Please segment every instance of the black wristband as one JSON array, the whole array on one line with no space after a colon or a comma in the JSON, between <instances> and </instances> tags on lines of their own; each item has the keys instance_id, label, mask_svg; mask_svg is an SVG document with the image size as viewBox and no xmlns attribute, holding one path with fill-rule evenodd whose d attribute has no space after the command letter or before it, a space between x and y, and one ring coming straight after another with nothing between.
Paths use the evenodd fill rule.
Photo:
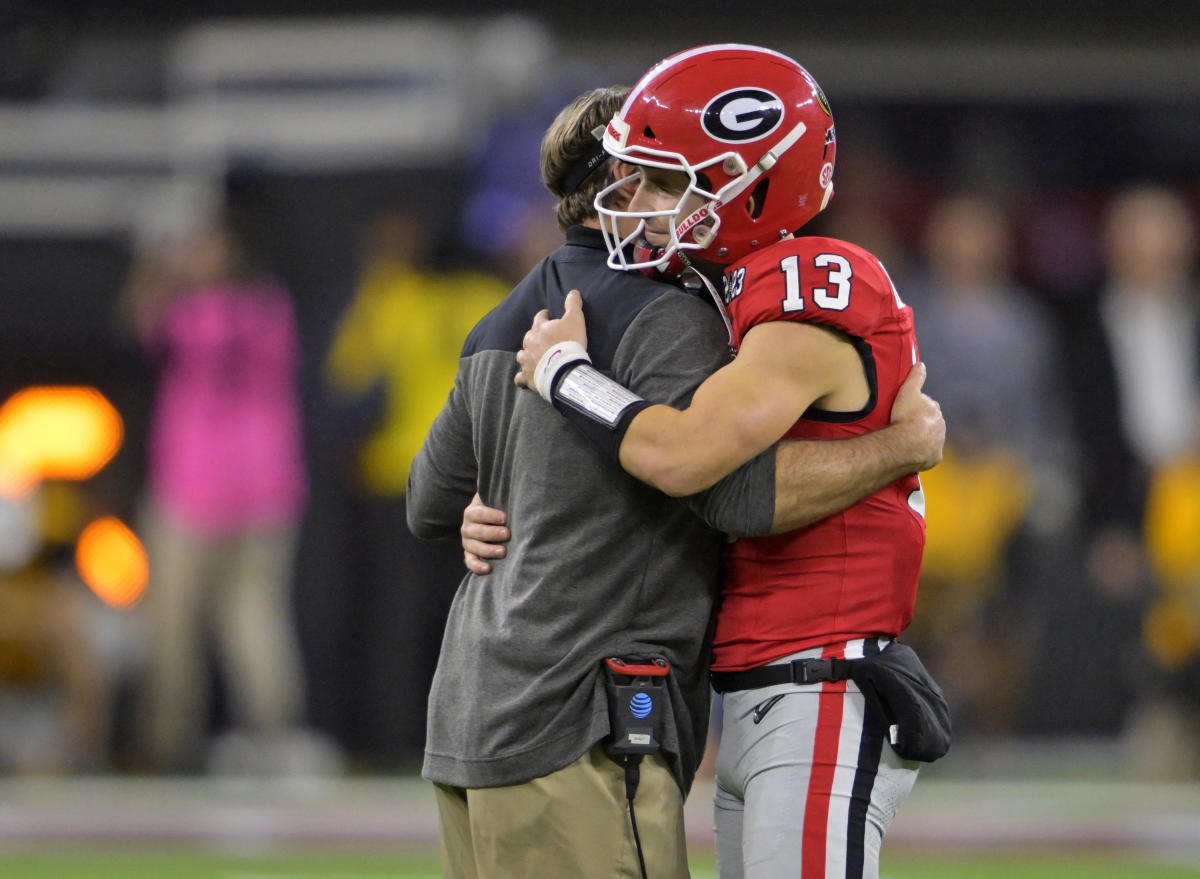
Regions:
<instances>
[{"instance_id":1,"label":"black wristband","mask_svg":"<svg viewBox=\"0 0 1200 879\"><path fill-rule=\"evenodd\" d=\"M587 438L613 461L619 463L619 453L621 444L631 422L636 415L653 404L644 399L627 406L621 413L615 426L610 427L596 420L583 411L573 406L565 405L560 409L568 421L584 434Z\"/></svg>"},{"instance_id":2,"label":"black wristband","mask_svg":"<svg viewBox=\"0 0 1200 879\"><path fill-rule=\"evenodd\" d=\"M621 444L630 424L636 415L653 404L636 396L623 387L595 370L589 362L581 359L561 367L555 376L551 393L553 405L574 426L611 459L619 463L619 452ZM581 402L579 394L562 394L564 382L571 373L580 368L585 368L591 371L589 379L610 386L613 390L629 399L614 413L598 411Z\"/></svg>"}]
</instances>

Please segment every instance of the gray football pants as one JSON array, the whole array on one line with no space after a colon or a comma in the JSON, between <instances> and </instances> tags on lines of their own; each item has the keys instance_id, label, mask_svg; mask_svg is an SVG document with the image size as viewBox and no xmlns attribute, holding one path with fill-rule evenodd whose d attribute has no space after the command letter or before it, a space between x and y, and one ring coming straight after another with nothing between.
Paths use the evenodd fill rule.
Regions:
<instances>
[{"instance_id":1,"label":"gray football pants","mask_svg":"<svg viewBox=\"0 0 1200 879\"><path fill-rule=\"evenodd\" d=\"M919 764L900 759L886 742L886 725L852 681L782 685L725 693L723 727L717 762L714 810L717 861L720 879L878 879L881 840L897 809L912 790ZM778 661L844 655L814 647ZM847 643L844 657L862 657L862 640Z\"/></svg>"}]
</instances>

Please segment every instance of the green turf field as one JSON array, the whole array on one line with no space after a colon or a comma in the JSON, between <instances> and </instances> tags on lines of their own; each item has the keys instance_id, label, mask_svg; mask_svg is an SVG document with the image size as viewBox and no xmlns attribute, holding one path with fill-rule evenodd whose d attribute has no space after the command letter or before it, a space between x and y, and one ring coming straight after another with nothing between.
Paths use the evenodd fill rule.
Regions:
<instances>
[{"instance_id":1,"label":"green turf field","mask_svg":"<svg viewBox=\"0 0 1200 879\"><path fill-rule=\"evenodd\" d=\"M980 853L961 854L953 857L941 855L903 855L886 857L881 867L881 879L1200 879L1200 863L1176 864L1154 860L1151 856L1139 858L1124 854L1024 854L1017 852L1000 854Z\"/></svg>"},{"instance_id":2,"label":"green turf field","mask_svg":"<svg viewBox=\"0 0 1200 879\"><path fill-rule=\"evenodd\" d=\"M440 872L436 855L423 850L410 853L360 854L318 852L284 855L222 855L189 849L176 851L138 851L124 848L53 853L0 852L0 876L10 879L224 879L438 879ZM1140 859L1129 854L1011 853L966 853L955 855L907 852L886 855L880 879L1200 879L1200 864L1161 864L1149 856ZM693 862L692 879L716 879L711 853L698 853Z\"/></svg>"},{"instance_id":3,"label":"green turf field","mask_svg":"<svg viewBox=\"0 0 1200 879\"><path fill-rule=\"evenodd\" d=\"M0 779L0 879L438 879L436 808L430 786L413 777L332 780L307 784L268 784L256 779ZM1109 780L931 779L921 782L893 825L884 848L881 879L1200 879L1200 783L1146 784ZM711 782L700 783L686 806L693 879L716 879L711 836Z\"/></svg>"}]
</instances>

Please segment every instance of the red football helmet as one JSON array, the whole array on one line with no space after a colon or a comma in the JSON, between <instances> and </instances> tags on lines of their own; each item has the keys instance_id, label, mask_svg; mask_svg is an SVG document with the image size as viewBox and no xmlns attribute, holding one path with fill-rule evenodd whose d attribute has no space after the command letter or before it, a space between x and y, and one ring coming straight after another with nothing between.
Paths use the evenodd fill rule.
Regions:
<instances>
[{"instance_id":1,"label":"red football helmet","mask_svg":"<svg viewBox=\"0 0 1200 879\"><path fill-rule=\"evenodd\" d=\"M621 212L604 205L615 185L598 194L595 204L610 253L609 265L618 269L681 269L687 252L721 265L733 262L796 231L828 204L833 192L832 178L836 146L834 123L829 106L818 84L802 66L780 53L750 45L720 44L694 48L662 60L639 81L607 128L603 139L606 150L624 162L686 172L691 182L673 211ZM653 252L639 245L647 217L672 216L670 244ZM618 219L638 219L636 230L624 236L618 233ZM699 195L703 203L684 217L682 208L691 193Z\"/></svg>"}]
</instances>

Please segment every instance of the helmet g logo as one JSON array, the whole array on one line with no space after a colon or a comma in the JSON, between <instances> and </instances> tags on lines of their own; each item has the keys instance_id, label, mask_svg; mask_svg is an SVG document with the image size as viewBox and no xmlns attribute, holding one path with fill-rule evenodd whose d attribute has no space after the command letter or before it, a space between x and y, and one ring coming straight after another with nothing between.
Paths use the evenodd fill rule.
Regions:
<instances>
[{"instance_id":1,"label":"helmet g logo","mask_svg":"<svg viewBox=\"0 0 1200 879\"><path fill-rule=\"evenodd\" d=\"M754 88L740 88L725 92L712 100L705 109L702 116L702 126L709 135L718 140L731 143L745 143L765 137L778 127L783 117L783 103L777 96L765 90Z\"/></svg>"}]
</instances>

